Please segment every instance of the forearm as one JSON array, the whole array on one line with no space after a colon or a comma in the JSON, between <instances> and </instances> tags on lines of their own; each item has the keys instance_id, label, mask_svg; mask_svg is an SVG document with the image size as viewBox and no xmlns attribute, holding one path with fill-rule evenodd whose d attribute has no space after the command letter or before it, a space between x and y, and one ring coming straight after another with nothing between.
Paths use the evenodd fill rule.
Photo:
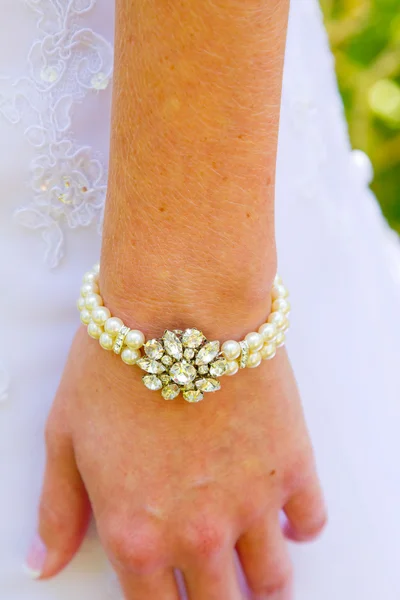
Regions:
<instances>
[{"instance_id":1,"label":"forearm","mask_svg":"<svg viewBox=\"0 0 400 600\"><path fill-rule=\"evenodd\" d=\"M263 318L268 310L268 293L276 268L274 225L274 183L282 72L287 16L288 0L195 0L188 2L149 0L145 3L117 0L116 53L109 188L105 220L102 260L102 290L105 298L123 313L131 311L138 322L169 326L198 317L204 325L219 311L224 314L224 328L235 330L235 321L244 322L251 310L254 319Z\"/></svg>"}]
</instances>

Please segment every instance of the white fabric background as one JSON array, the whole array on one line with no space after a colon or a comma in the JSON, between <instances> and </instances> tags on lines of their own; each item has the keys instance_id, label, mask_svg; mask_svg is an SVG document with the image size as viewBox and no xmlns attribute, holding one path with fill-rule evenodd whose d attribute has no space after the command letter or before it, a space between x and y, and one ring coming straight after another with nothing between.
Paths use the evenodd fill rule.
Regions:
<instances>
[{"instance_id":1,"label":"white fabric background","mask_svg":"<svg viewBox=\"0 0 400 600\"><path fill-rule=\"evenodd\" d=\"M302 393L330 511L330 525L321 540L312 545L291 547L296 570L296 600L399 599L400 591L398 576L400 527L399 424L400 413L398 371L400 363L400 255L397 238L389 232L367 187L368 176L351 155L330 53L315 0L292 0L284 89L277 184L277 224L280 270L291 291L293 309L289 348ZM97 260L100 242L97 229L101 216L108 151L113 27L113 3L106 0L2 0L0 28L0 275L0 598L6 600L107 600L120 598L93 530L78 555L66 572L47 584L31 582L20 569L33 531L43 465L43 426L78 319L74 305L82 270ZM53 200L63 189L65 174L79 187L85 177L92 192L81 197L81 212L72 215L70 205ZM53 155L55 145L71 141L74 152L54 162L51 182L44 184L45 174L37 168L37 161ZM70 49L56 66L49 64L48 44ZM97 180L93 175L93 160L106 169ZM57 103L67 95L74 101L69 108ZM74 78L79 69L83 80Z\"/></svg>"}]
</instances>

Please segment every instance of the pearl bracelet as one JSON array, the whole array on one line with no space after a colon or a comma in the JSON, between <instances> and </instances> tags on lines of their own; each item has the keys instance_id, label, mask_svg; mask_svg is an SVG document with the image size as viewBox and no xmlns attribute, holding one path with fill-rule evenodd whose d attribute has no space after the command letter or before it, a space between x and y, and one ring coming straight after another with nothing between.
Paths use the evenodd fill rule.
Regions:
<instances>
[{"instance_id":1,"label":"pearl bracelet","mask_svg":"<svg viewBox=\"0 0 400 600\"><path fill-rule=\"evenodd\" d=\"M202 332L194 327L184 330L166 330L161 338L146 341L145 336L141 331L128 328L120 318L111 316L110 310L105 307L99 291L99 279L100 267L99 263L84 275L80 298L77 303L81 321L87 328L89 336L98 340L102 348L121 356L122 361L128 365L136 365L146 372L142 379L145 386L151 390L160 390L164 399L171 400L182 394L185 400L192 403L202 400L205 392L214 392L220 389L220 377L224 375L233 375L243 368L254 368L260 365L263 359L268 360L274 357L278 348L284 345L286 332L289 327L288 317L290 309L287 290L278 274L275 278L271 294L272 298L272 310L266 322L259 327L258 332L248 333L242 341L228 340L221 345L219 341L208 341Z\"/></svg>"}]
</instances>

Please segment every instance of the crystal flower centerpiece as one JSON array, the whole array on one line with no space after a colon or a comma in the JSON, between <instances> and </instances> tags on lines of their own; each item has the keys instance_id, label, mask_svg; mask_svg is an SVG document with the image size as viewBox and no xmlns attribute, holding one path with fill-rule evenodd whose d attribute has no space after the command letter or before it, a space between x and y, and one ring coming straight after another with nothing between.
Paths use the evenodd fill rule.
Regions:
<instances>
[{"instance_id":1,"label":"crystal flower centerpiece","mask_svg":"<svg viewBox=\"0 0 400 600\"><path fill-rule=\"evenodd\" d=\"M216 341L208 341L202 332L197 329L191 328L184 331L178 330L166 330L161 338L149 340L144 346L145 356L139 359L136 364L147 373L143 378L144 385L151 390L161 390L162 396L168 400L174 399L182 392L185 400L192 403L202 400L205 392L214 392L220 389L220 382L218 378L224 375L228 369L227 360L220 354L220 343Z\"/></svg>"}]
</instances>

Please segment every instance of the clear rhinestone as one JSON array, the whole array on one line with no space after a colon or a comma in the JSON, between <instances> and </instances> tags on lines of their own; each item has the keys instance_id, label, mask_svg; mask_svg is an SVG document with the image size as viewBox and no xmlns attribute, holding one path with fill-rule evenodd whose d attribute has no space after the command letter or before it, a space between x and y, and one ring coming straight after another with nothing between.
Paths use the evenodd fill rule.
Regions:
<instances>
[{"instance_id":1,"label":"clear rhinestone","mask_svg":"<svg viewBox=\"0 0 400 600\"><path fill-rule=\"evenodd\" d=\"M205 338L202 332L196 329L186 329L182 336L182 342L185 347L190 348L198 348L204 342Z\"/></svg>"},{"instance_id":2,"label":"clear rhinestone","mask_svg":"<svg viewBox=\"0 0 400 600\"><path fill-rule=\"evenodd\" d=\"M249 347L246 341L239 342L241 349L240 361L239 365L241 369L246 367L247 365L247 361L250 354Z\"/></svg>"},{"instance_id":3,"label":"clear rhinestone","mask_svg":"<svg viewBox=\"0 0 400 600\"><path fill-rule=\"evenodd\" d=\"M193 382L191 382L189 383L184 386L184 390L191 390L195 388L195 386Z\"/></svg>"},{"instance_id":4,"label":"clear rhinestone","mask_svg":"<svg viewBox=\"0 0 400 600\"><path fill-rule=\"evenodd\" d=\"M171 381L171 377L168 374L164 373L159 376L161 381L162 381L163 385L167 385Z\"/></svg>"},{"instance_id":5,"label":"clear rhinestone","mask_svg":"<svg viewBox=\"0 0 400 600\"><path fill-rule=\"evenodd\" d=\"M140 358L136 363L140 368L149 373L159 374L165 371L166 370L163 364L153 359L145 358Z\"/></svg>"},{"instance_id":6,"label":"clear rhinestone","mask_svg":"<svg viewBox=\"0 0 400 600\"><path fill-rule=\"evenodd\" d=\"M162 345L158 340L154 339L147 341L144 346L144 350L147 356L152 359L159 359L163 356L164 352L163 346Z\"/></svg>"},{"instance_id":7,"label":"clear rhinestone","mask_svg":"<svg viewBox=\"0 0 400 600\"><path fill-rule=\"evenodd\" d=\"M160 379L154 375L144 375L142 379L145 386L149 389L154 391L159 390L162 388L162 383Z\"/></svg>"},{"instance_id":8,"label":"clear rhinestone","mask_svg":"<svg viewBox=\"0 0 400 600\"><path fill-rule=\"evenodd\" d=\"M162 396L167 400L172 400L178 396L180 392L180 388L175 384L171 384L166 386L162 389Z\"/></svg>"},{"instance_id":9,"label":"clear rhinestone","mask_svg":"<svg viewBox=\"0 0 400 600\"><path fill-rule=\"evenodd\" d=\"M201 401L204 397L202 392L199 390L188 390L183 392L183 396L186 401L190 403L195 403Z\"/></svg>"},{"instance_id":10,"label":"clear rhinestone","mask_svg":"<svg viewBox=\"0 0 400 600\"><path fill-rule=\"evenodd\" d=\"M181 385L185 385L189 383L194 380L197 374L196 369L190 364L183 362L179 362L181 363L176 363L172 366L170 370L170 374L175 383Z\"/></svg>"},{"instance_id":11,"label":"clear rhinestone","mask_svg":"<svg viewBox=\"0 0 400 600\"><path fill-rule=\"evenodd\" d=\"M163 341L164 347L167 353L171 356L177 360L181 360L183 352L183 348L181 343L177 335L173 331L165 330L163 337Z\"/></svg>"},{"instance_id":12,"label":"clear rhinestone","mask_svg":"<svg viewBox=\"0 0 400 600\"><path fill-rule=\"evenodd\" d=\"M184 358L189 361L194 358L195 352L192 348L186 348L184 351Z\"/></svg>"},{"instance_id":13,"label":"clear rhinestone","mask_svg":"<svg viewBox=\"0 0 400 600\"><path fill-rule=\"evenodd\" d=\"M217 355L219 353L220 345L219 341L212 341L214 342L209 342L204 345L200 350L197 355L196 360L196 365L204 365L210 363Z\"/></svg>"},{"instance_id":14,"label":"clear rhinestone","mask_svg":"<svg viewBox=\"0 0 400 600\"><path fill-rule=\"evenodd\" d=\"M172 365L173 361L172 357L168 355L164 355L161 359L161 362L166 366L168 366Z\"/></svg>"},{"instance_id":15,"label":"clear rhinestone","mask_svg":"<svg viewBox=\"0 0 400 600\"><path fill-rule=\"evenodd\" d=\"M228 368L226 359L223 358L216 361L210 365L210 374L214 377L219 377L223 376L226 372Z\"/></svg>"},{"instance_id":16,"label":"clear rhinestone","mask_svg":"<svg viewBox=\"0 0 400 600\"><path fill-rule=\"evenodd\" d=\"M181 337L183 333L183 330L177 329L172 331L179 337Z\"/></svg>"},{"instance_id":17,"label":"clear rhinestone","mask_svg":"<svg viewBox=\"0 0 400 600\"><path fill-rule=\"evenodd\" d=\"M219 390L221 386L219 381L215 379L209 378L205 379L205 378L201 379L198 379L195 383L197 389L203 392L214 392Z\"/></svg>"},{"instance_id":18,"label":"clear rhinestone","mask_svg":"<svg viewBox=\"0 0 400 600\"><path fill-rule=\"evenodd\" d=\"M209 372L209 368L208 365L200 365L198 368L198 372L200 375L204 375L208 373Z\"/></svg>"}]
</instances>

